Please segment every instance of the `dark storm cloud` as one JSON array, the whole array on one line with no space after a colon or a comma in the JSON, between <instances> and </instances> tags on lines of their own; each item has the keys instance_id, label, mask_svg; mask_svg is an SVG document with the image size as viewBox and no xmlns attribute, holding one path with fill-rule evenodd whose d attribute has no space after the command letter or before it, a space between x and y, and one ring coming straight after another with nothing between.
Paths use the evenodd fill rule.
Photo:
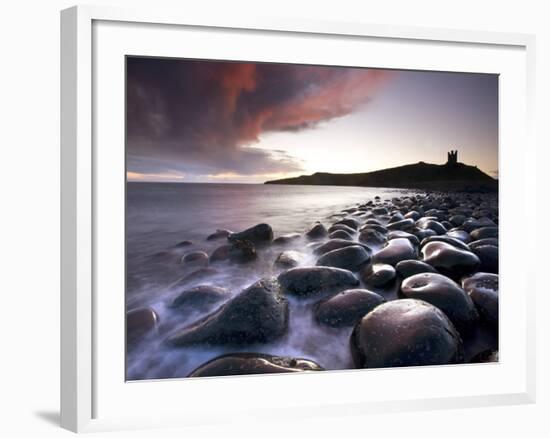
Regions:
<instances>
[{"instance_id":1,"label":"dark storm cloud","mask_svg":"<svg viewBox=\"0 0 550 438\"><path fill-rule=\"evenodd\" d=\"M201 175L229 172L244 175L300 171L302 164L281 151L267 151L253 146L263 132L293 132L313 128L322 122L349 114L368 101L371 95L390 75L388 71L376 70L272 64L237 63L144 58L127 58L127 115L128 171L144 173L180 172Z\"/></svg>"}]
</instances>

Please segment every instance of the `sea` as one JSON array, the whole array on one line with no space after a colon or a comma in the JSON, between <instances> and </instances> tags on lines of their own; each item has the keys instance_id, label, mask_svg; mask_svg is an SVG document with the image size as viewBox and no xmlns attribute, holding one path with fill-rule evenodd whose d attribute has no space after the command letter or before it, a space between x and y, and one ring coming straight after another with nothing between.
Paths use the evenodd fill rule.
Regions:
<instances>
[{"instance_id":1,"label":"sea","mask_svg":"<svg viewBox=\"0 0 550 438\"><path fill-rule=\"evenodd\" d=\"M128 182L126 201L126 311L148 305L158 313L160 322L157 329L149 334L137 347L127 350L127 380L179 378L185 377L198 366L222 354L234 352L256 352L313 359L326 369L342 369L353 368L348 345L351 328L337 329L320 327L313 319L312 306L290 299L290 318L288 335L270 345L256 345L234 349L228 346L175 348L167 345L165 339L178 330L193 323L208 313L175 311L168 306L183 289L176 283L195 269L182 263L181 259L187 252L200 250L210 254L226 240L206 241L207 237L219 228L237 232L260 223L268 223L273 229L275 237L290 233L303 233L318 220L328 227L340 218L344 209L356 206L379 196L382 200L404 195L411 191L399 189L330 186L194 183L160 183ZM220 273L200 284L213 284L228 288L232 297L261 278L277 275L280 271L273 267L273 260L281 249L269 248L259 252L259 260L249 265L224 264L215 267ZM290 247L306 254L306 264L315 265L315 259L306 239L299 239ZM177 246L182 241L192 241L192 246Z\"/></svg>"}]
</instances>

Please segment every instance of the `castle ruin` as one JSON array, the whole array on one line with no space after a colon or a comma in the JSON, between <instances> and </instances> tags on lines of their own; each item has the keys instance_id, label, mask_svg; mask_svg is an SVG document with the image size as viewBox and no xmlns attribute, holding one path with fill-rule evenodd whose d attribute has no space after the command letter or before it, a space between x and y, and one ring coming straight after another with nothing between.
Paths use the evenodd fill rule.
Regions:
<instances>
[{"instance_id":1,"label":"castle ruin","mask_svg":"<svg viewBox=\"0 0 550 438\"><path fill-rule=\"evenodd\" d=\"M458 151L456 150L452 151L452 149L447 155L447 165L455 165L458 163L457 156Z\"/></svg>"}]
</instances>

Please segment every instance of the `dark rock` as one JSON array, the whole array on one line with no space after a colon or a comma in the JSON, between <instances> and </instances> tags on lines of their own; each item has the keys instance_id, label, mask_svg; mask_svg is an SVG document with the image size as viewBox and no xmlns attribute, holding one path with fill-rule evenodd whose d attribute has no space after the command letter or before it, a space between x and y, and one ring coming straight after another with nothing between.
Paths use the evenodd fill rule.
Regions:
<instances>
[{"instance_id":1,"label":"dark rock","mask_svg":"<svg viewBox=\"0 0 550 438\"><path fill-rule=\"evenodd\" d=\"M419 230L414 232L414 235L421 241L429 237L435 236L437 235L436 232L430 229L427 229L423 230Z\"/></svg>"},{"instance_id":2,"label":"dark rock","mask_svg":"<svg viewBox=\"0 0 550 438\"><path fill-rule=\"evenodd\" d=\"M343 224L339 223L338 224L332 225L328 230L329 234L339 230L344 231L351 235L355 235L356 231L355 229Z\"/></svg>"},{"instance_id":3,"label":"dark rock","mask_svg":"<svg viewBox=\"0 0 550 438\"><path fill-rule=\"evenodd\" d=\"M420 213L417 211L410 211L404 215L404 218L409 219L416 221L421 217Z\"/></svg>"},{"instance_id":4,"label":"dark rock","mask_svg":"<svg viewBox=\"0 0 550 438\"><path fill-rule=\"evenodd\" d=\"M326 237L328 234L328 232L324 225L319 222L316 222L305 234L307 238L312 239L318 239Z\"/></svg>"},{"instance_id":5,"label":"dark rock","mask_svg":"<svg viewBox=\"0 0 550 438\"><path fill-rule=\"evenodd\" d=\"M363 246L357 245L352 245L330 251L322 255L317 261L316 266L325 266L346 269L352 271L357 271L370 260L370 254Z\"/></svg>"},{"instance_id":6,"label":"dark rock","mask_svg":"<svg viewBox=\"0 0 550 438\"><path fill-rule=\"evenodd\" d=\"M255 245L262 245L271 243L273 239L273 231L270 225L263 223L237 233L231 233L227 238L232 242L243 241L247 241L251 242Z\"/></svg>"},{"instance_id":7,"label":"dark rock","mask_svg":"<svg viewBox=\"0 0 550 438\"><path fill-rule=\"evenodd\" d=\"M380 246L388 240L385 235L375 230L367 229L362 231L358 238L359 241L364 243L370 246Z\"/></svg>"},{"instance_id":8,"label":"dark rock","mask_svg":"<svg viewBox=\"0 0 550 438\"><path fill-rule=\"evenodd\" d=\"M278 278L282 288L286 294L304 297L327 292L335 292L352 287L358 286L359 282L352 272L342 269L322 266L322 267L293 268L281 273Z\"/></svg>"},{"instance_id":9,"label":"dark rock","mask_svg":"<svg viewBox=\"0 0 550 438\"><path fill-rule=\"evenodd\" d=\"M470 363L493 363L491 362L498 363L499 361L499 355L498 350L494 351L489 349L481 352L474 356L470 361Z\"/></svg>"},{"instance_id":10,"label":"dark rock","mask_svg":"<svg viewBox=\"0 0 550 438\"><path fill-rule=\"evenodd\" d=\"M187 254L182 257L181 260L182 263L188 266L195 266L195 267L208 265L209 257L205 252L201 251L195 251Z\"/></svg>"},{"instance_id":11,"label":"dark rock","mask_svg":"<svg viewBox=\"0 0 550 438\"><path fill-rule=\"evenodd\" d=\"M274 245L285 245L295 241L301 238L301 234L297 233L291 233L281 236L277 237L273 242Z\"/></svg>"},{"instance_id":12,"label":"dark rock","mask_svg":"<svg viewBox=\"0 0 550 438\"><path fill-rule=\"evenodd\" d=\"M421 241L421 249L427 244L431 242L443 242L453 246L461 250L470 251L469 246L462 241L450 236L446 235L440 236L432 236L425 239Z\"/></svg>"},{"instance_id":13,"label":"dark rock","mask_svg":"<svg viewBox=\"0 0 550 438\"><path fill-rule=\"evenodd\" d=\"M462 288L468 293L475 305L482 319L493 326L498 326L499 318L499 309L498 298L499 280L498 275L483 272L479 272L462 280Z\"/></svg>"},{"instance_id":14,"label":"dark rock","mask_svg":"<svg viewBox=\"0 0 550 438\"><path fill-rule=\"evenodd\" d=\"M473 230L470 234L472 240L478 240L488 238L498 238L499 234L499 230L498 227L483 227Z\"/></svg>"},{"instance_id":15,"label":"dark rock","mask_svg":"<svg viewBox=\"0 0 550 438\"><path fill-rule=\"evenodd\" d=\"M487 239L482 239L470 242L468 245L469 249L473 251L477 247L486 245L490 245L498 247L499 246L499 242L497 238L485 238Z\"/></svg>"},{"instance_id":16,"label":"dark rock","mask_svg":"<svg viewBox=\"0 0 550 438\"><path fill-rule=\"evenodd\" d=\"M360 222L357 220L353 218L345 218L335 223L334 225L344 225L349 227L353 229L353 230L357 230L359 228Z\"/></svg>"},{"instance_id":17,"label":"dark rock","mask_svg":"<svg viewBox=\"0 0 550 438\"><path fill-rule=\"evenodd\" d=\"M274 266L285 269L295 267L304 261L305 257L303 253L296 251L289 250L281 252L274 262Z\"/></svg>"},{"instance_id":18,"label":"dark rock","mask_svg":"<svg viewBox=\"0 0 550 438\"><path fill-rule=\"evenodd\" d=\"M388 210L384 207L376 207L371 211L376 215L386 215L388 214Z\"/></svg>"},{"instance_id":19,"label":"dark rock","mask_svg":"<svg viewBox=\"0 0 550 438\"><path fill-rule=\"evenodd\" d=\"M187 275L178 281L173 287L178 287L187 286L193 283L199 282L219 273L216 269L208 267L204 267L196 270Z\"/></svg>"},{"instance_id":20,"label":"dark rock","mask_svg":"<svg viewBox=\"0 0 550 438\"><path fill-rule=\"evenodd\" d=\"M403 215L399 212L395 213L389 218L388 224L392 224L398 222L399 222L405 219Z\"/></svg>"},{"instance_id":21,"label":"dark rock","mask_svg":"<svg viewBox=\"0 0 550 438\"><path fill-rule=\"evenodd\" d=\"M155 328L159 320L158 314L153 309L148 307L132 309L126 313L126 323L127 343L130 345L136 343Z\"/></svg>"},{"instance_id":22,"label":"dark rock","mask_svg":"<svg viewBox=\"0 0 550 438\"><path fill-rule=\"evenodd\" d=\"M190 246L194 245L193 244L191 241L187 240L180 242L175 245L176 248L182 248Z\"/></svg>"},{"instance_id":23,"label":"dark rock","mask_svg":"<svg viewBox=\"0 0 550 438\"><path fill-rule=\"evenodd\" d=\"M446 234L447 230L440 222L433 220L429 220L422 224L421 228L426 229L430 229L434 231L438 235Z\"/></svg>"},{"instance_id":24,"label":"dark rock","mask_svg":"<svg viewBox=\"0 0 550 438\"><path fill-rule=\"evenodd\" d=\"M388 240L396 239L397 238L404 238L408 239L413 246L417 247L421 244L420 243L419 239L414 235L410 233L403 231L392 231L388 233Z\"/></svg>"},{"instance_id":25,"label":"dark rock","mask_svg":"<svg viewBox=\"0 0 550 438\"><path fill-rule=\"evenodd\" d=\"M365 250L369 251L369 247L360 243L342 239L332 239L314 248L314 252L319 255L325 254L333 250L342 248L350 246L358 246L356 245L362 246Z\"/></svg>"},{"instance_id":26,"label":"dark rock","mask_svg":"<svg viewBox=\"0 0 550 438\"><path fill-rule=\"evenodd\" d=\"M483 272L486 272L495 274L499 274L499 250L497 246L489 245L480 245L482 246L477 246L471 251L480 259L480 264L478 269Z\"/></svg>"},{"instance_id":27,"label":"dark rock","mask_svg":"<svg viewBox=\"0 0 550 438\"><path fill-rule=\"evenodd\" d=\"M188 377L206 377L236 375L242 375L282 373L313 371L321 371L324 369L313 361L307 359L287 357L281 357L258 353L234 353L218 357L202 365L191 373Z\"/></svg>"},{"instance_id":28,"label":"dark rock","mask_svg":"<svg viewBox=\"0 0 550 438\"><path fill-rule=\"evenodd\" d=\"M480 264L479 258L473 253L468 250L463 250L444 242L429 242L421 249L424 259L422 260L435 268L441 273L454 279L458 279L465 275L475 272L478 268Z\"/></svg>"},{"instance_id":29,"label":"dark rock","mask_svg":"<svg viewBox=\"0 0 550 438\"><path fill-rule=\"evenodd\" d=\"M417 260L405 260L398 263L395 267L397 273L403 278L407 278L414 275L421 273L437 273L436 269L424 262Z\"/></svg>"},{"instance_id":30,"label":"dark rock","mask_svg":"<svg viewBox=\"0 0 550 438\"><path fill-rule=\"evenodd\" d=\"M496 223L490 219L486 217L482 217L484 218L474 219L469 219L464 222L461 226L461 228L468 232L471 232L478 228L489 227L495 227Z\"/></svg>"},{"instance_id":31,"label":"dark rock","mask_svg":"<svg viewBox=\"0 0 550 438\"><path fill-rule=\"evenodd\" d=\"M414 227L415 223L412 219L403 219L403 220L391 223L388 223L386 227L389 230L398 230L403 231L411 228Z\"/></svg>"},{"instance_id":32,"label":"dark rock","mask_svg":"<svg viewBox=\"0 0 550 438\"><path fill-rule=\"evenodd\" d=\"M452 280L440 274L432 273L424 273L414 275L405 279L401 285L401 293L407 298L419 299L427 302L437 307L444 312L456 327L461 334L469 334L474 330L478 319L478 315L473 302L469 295Z\"/></svg>"},{"instance_id":33,"label":"dark rock","mask_svg":"<svg viewBox=\"0 0 550 438\"><path fill-rule=\"evenodd\" d=\"M328 235L330 239L337 239L352 240L354 239L352 235L347 232L343 230L337 230Z\"/></svg>"},{"instance_id":34,"label":"dark rock","mask_svg":"<svg viewBox=\"0 0 550 438\"><path fill-rule=\"evenodd\" d=\"M376 231L384 235L388 232L386 228L384 226L375 224L366 224L361 227L359 231L362 233L365 231L369 230Z\"/></svg>"},{"instance_id":35,"label":"dark rock","mask_svg":"<svg viewBox=\"0 0 550 438\"><path fill-rule=\"evenodd\" d=\"M212 254L210 258L211 262L229 261L237 263L246 263L255 260L257 257L256 249L253 243L249 241L235 241L231 243L217 248Z\"/></svg>"},{"instance_id":36,"label":"dark rock","mask_svg":"<svg viewBox=\"0 0 550 438\"><path fill-rule=\"evenodd\" d=\"M462 230L450 230L446 235L452 238L456 239L465 243L466 244L468 244L471 240L470 234Z\"/></svg>"},{"instance_id":37,"label":"dark rock","mask_svg":"<svg viewBox=\"0 0 550 438\"><path fill-rule=\"evenodd\" d=\"M449 218L449 222L450 222L456 227L461 226L467 219L468 218L464 215L457 214L459 215L454 215Z\"/></svg>"},{"instance_id":38,"label":"dark rock","mask_svg":"<svg viewBox=\"0 0 550 438\"><path fill-rule=\"evenodd\" d=\"M350 341L352 356L357 367L370 368L449 364L460 363L463 359L463 352L461 338L453 325L441 310L425 302L412 299L402 299L381 304L362 318L353 331Z\"/></svg>"},{"instance_id":39,"label":"dark rock","mask_svg":"<svg viewBox=\"0 0 550 438\"><path fill-rule=\"evenodd\" d=\"M322 301L316 306L315 313L315 317L318 322L333 327L353 326L365 315L377 306L386 301L380 295L365 289L348 289L326 300Z\"/></svg>"},{"instance_id":40,"label":"dark rock","mask_svg":"<svg viewBox=\"0 0 550 438\"><path fill-rule=\"evenodd\" d=\"M221 287L206 285L200 285L187 290L185 290L176 297L171 304L170 307L175 308L182 308L186 310L197 310L201 311L205 310L229 297L229 294L227 290Z\"/></svg>"},{"instance_id":41,"label":"dark rock","mask_svg":"<svg viewBox=\"0 0 550 438\"><path fill-rule=\"evenodd\" d=\"M232 233L231 231L224 229L219 229L214 233L209 235L207 238L208 241L220 239L224 238L228 238Z\"/></svg>"},{"instance_id":42,"label":"dark rock","mask_svg":"<svg viewBox=\"0 0 550 438\"><path fill-rule=\"evenodd\" d=\"M374 263L376 264L370 264L362 268L360 272L360 276L362 280L367 287L379 288L383 287L395 279L396 272L393 266L386 264Z\"/></svg>"},{"instance_id":43,"label":"dark rock","mask_svg":"<svg viewBox=\"0 0 550 438\"><path fill-rule=\"evenodd\" d=\"M210 315L187 327L180 330L167 341L173 345L178 346L184 346L200 344L222 345L226 346L257 343L266 343L279 338L286 333L288 326L288 303L286 299L280 292L279 283L274 279L263 279L250 286Z\"/></svg>"},{"instance_id":44,"label":"dark rock","mask_svg":"<svg viewBox=\"0 0 550 438\"><path fill-rule=\"evenodd\" d=\"M399 262L403 260L412 259L416 259L416 252L413 246L408 239L400 238L389 240L387 245L374 255L372 258L372 263L382 263L394 266Z\"/></svg>"}]
</instances>

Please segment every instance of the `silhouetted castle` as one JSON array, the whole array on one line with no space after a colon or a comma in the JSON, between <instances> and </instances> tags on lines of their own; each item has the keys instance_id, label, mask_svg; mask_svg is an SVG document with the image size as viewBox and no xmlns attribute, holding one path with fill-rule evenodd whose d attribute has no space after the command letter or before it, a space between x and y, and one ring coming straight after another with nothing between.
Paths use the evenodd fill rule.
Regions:
<instances>
[{"instance_id":1,"label":"silhouetted castle","mask_svg":"<svg viewBox=\"0 0 550 438\"><path fill-rule=\"evenodd\" d=\"M448 152L447 157L447 165L455 165L458 163L457 156L458 151L456 150L454 151L452 151Z\"/></svg>"}]
</instances>

